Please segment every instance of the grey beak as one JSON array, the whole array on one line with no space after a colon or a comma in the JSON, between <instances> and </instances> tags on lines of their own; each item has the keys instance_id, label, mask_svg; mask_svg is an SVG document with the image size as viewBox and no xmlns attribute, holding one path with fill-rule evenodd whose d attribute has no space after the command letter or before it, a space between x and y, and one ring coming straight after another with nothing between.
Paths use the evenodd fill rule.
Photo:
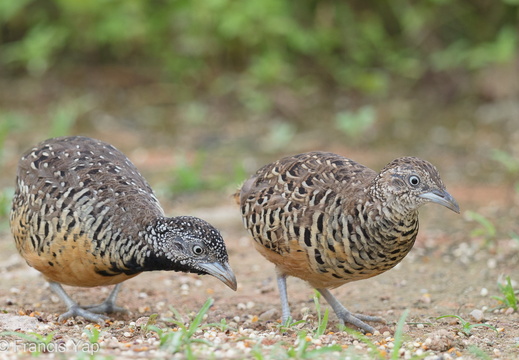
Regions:
<instances>
[{"instance_id":1,"label":"grey beak","mask_svg":"<svg viewBox=\"0 0 519 360\"><path fill-rule=\"evenodd\" d=\"M418 195L421 197L429 200L435 203L442 205L455 212L459 214L460 210L459 206L456 200L445 190L432 190L432 191Z\"/></svg>"},{"instance_id":2,"label":"grey beak","mask_svg":"<svg viewBox=\"0 0 519 360\"><path fill-rule=\"evenodd\" d=\"M227 262L223 264L216 262L211 263L203 263L198 265L203 269L210 275L214 276L225 284L233 290L236 291L237 287L237 281L235 276L232 270Z\"/></svg>"}]
</instances>

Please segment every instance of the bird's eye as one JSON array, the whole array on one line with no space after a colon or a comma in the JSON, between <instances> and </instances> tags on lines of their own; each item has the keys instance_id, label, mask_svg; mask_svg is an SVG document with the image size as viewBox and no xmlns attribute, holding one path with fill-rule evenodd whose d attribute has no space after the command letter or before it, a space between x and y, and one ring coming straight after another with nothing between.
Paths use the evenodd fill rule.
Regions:
<instances>
[{"instance_id":1,"label":"bird's eye","mask_svg":"<svg viewBox=\"0 0 519 360\"><path fill-rule=\"evenodd\" d=\"M193 246L192 250L195 255L200 255L204 252L202 247L198 245L194 245L196 246Z\"/></svg>"},{"instance_id":2,"label":"bird's eye","mask_svg":"<svg viewBox=\"0 0 519 360\"><path fill-rule=\"evenodd\" d=\"M415 186L417 186L420 182L420 178L418 176L414 175L410 176L408 180L410 185Z\"/></svg>"}]
</instances>

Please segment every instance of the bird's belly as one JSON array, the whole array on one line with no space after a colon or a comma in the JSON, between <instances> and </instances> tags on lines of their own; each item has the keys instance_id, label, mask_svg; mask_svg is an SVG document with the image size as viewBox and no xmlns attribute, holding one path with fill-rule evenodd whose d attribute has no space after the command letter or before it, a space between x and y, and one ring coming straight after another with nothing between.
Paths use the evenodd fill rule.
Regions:
<instances>
[{"instance_id":1,"label":"bird's belly","mask_svg":"<svg viewBox=\"0 0 519 360\"><path fill-rule=\"evenodd\" d=\"M120 274L107 276L98 274L93 267L88 268L83 266L79 270L74 263L66 263L65 265L57 264L50 266L47 264L43 264L40 262L32 264L27 263L42 273L46 279L66 285L82 287L91 287L118 284L139 274L127 275L123 273Z\"/></svg>"},{"instance_id":2,"label":"bird's belly","mask_svg":"<svg viewBox=\"0 0 519 360\"><path fill-rule=\"evenodd\" d=\"M34 243L27 238L17 241L17 247L21 255L29 265L42 273L46 279L70 286L91 287L116 284L138 275L138 273L129 275L122 273L118 273L110 272L111 266L109 259L98 255L92 254L90 244L86 239L80 237L75 240L64 241L62 238L46 239L39 243L35 249Z\"/></svg>"},{"instance_id":3,"label":"bird's belly","mask_svg":"<svg viewBox=\"0 0 519 360\"><path fill-rule=\"evenodd\" d=\"M280 254L267 248L260 244L254 242L256 250L268 260L276 265L277 269L288 276L293 276L305 279L305 277L312 273L313 271L308 262L306 252L297 250L295 245L290 245L290 251L286 253Z\"/></svg>"},{"instance_id":4,"label":"bird's belly","mask_svg":"<svg viewBox=\"0 0 519 360\"><path fill-rule=\"evenodd\" d=\"M388 270L384 268L371 269L365 268L355 270L345 266L347 270L342 269L335 264L332 266L315 266L311 261L307 249L300 246L297 240L291 240L287 251L282 254L273 251L258 243L254 242L255 247L259 253L263 255L266 259L275 264L279 272L288 276L294 276L306 281L314 288L335 288L349 282L365 279L378 275Z\"/></svg>"}]
</instances>

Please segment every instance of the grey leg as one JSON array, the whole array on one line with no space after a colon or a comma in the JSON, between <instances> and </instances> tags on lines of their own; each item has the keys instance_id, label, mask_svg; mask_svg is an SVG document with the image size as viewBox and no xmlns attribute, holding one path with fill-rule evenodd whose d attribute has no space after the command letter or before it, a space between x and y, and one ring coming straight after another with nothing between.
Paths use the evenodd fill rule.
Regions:
<instances>
[{"instance_id":1,"label":"grey leg","mask_svg":"<svg viewBox=\"0 0 519 360\"><path fill-rule=\"evenodd\" d=\"M67 311L59 316L58 321L63 321L71 317L81 316L82 317L89 321L95 322L100 324L104 324L104 320L108 318L103 315L96 314L90 311L84 309L79 306L65 291L60 284L55 282L49 281L49 285L50 287L66 305L68 309Z\"/></svg>"},{"instance_id":2,"label":"grey leg","mask_svg":"<svg viewBox=\"0 0 519 360\"><path fill-rule=\"evenodd\" d=\"M282 312L282 318L281 320L282 324L286 324L289 319L290 318L291 318L290 310L288 301L286 281L286 275L281 273L278 270L277 275L277 281L280 298L281 302Z\"/></svg>"},{"instance_id":3,"label":"grey leg","mask_svg":"<svg viewBox=\"0 0 519 360\"><path fill-rule=\"evenodd\" d=\"M335 312L341 324L343 325L346 323L353 325L361 329L367 333L373 334L375 330L374 328L364 322L365 321L382 322L386 323L383 318L371 316L360 314L353 314L344 307L331 293L328 289L317 289L322 295Z\"/></svg>"},{"instance_id":4,"label":"grey leg","mask_svg":"<svg viewBox=\"0 0 519 360\"><path fill-rule=\"evenodd\" d=\"M102 303L97 305L83 306L83 308L88 310L93 313L106 313L121 312L126 313L127 311L126 309L115 305L115 302L120 289L122 283L118 283L113 289L109 296Z\"/></svg>"}]
</instances>

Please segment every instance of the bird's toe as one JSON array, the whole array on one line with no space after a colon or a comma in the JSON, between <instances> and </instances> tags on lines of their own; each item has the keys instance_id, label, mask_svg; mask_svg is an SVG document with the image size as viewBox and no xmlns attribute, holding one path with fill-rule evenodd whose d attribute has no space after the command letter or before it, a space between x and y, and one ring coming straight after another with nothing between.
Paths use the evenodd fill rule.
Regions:
<instances>
[{"instance_id":1,"label":"bird's toe","mask_svg":"<svg viewBox=\"0 0 519 360\"><path fill-rule=\"evenodd\" d=\"M387 322L384 318L380 317L367 315L356 313L357 314L353 314L353 316L362 321L377 322L383 323L387 323Z\"/></svg>"},{"instance_id":2,"label":"bird's toe","mask_svg":"<svg viewBox=\"0 0 519 360\"><path fill-rule=\"evenodd\" d=\"M83 310L84 308L90 312L98 314L105 313L128 313L128 310L125 308L117 306L116 305L112 303L107 303L105 302L100 304L87 306L83 306Z\"/></svg>"},{"instance_id":3,"label":"bird's toe","mask_svg":"<svg viewBox=\"0 0 519 360\"><path fill-rule=\"evenodd\" d=\"M59 316L58 321L61 322L66 320L72 317L80 316L89 321L94 322L101 324L104 324L106 319L108 319L108 317L104 315L94 313L94 312L84 309L78 306L72 306L68 311L64 313Z\"/></svg>"},{"instance_id":4,"label":"bird's toe","mask_svg":"<svg viewBox=\"0 0 519 360\"><path fill-rule=\"evenodd\" d=\"M344 326L344 325L349 324L354 326L360 329L364 332L374 334L375 330L376 329L364 322L364 321L381 322L385 322L385 320L379 317L370 316L361 314L355 314L347 313L339 317L340 324Z\"/></svg>"}]
</instances>

